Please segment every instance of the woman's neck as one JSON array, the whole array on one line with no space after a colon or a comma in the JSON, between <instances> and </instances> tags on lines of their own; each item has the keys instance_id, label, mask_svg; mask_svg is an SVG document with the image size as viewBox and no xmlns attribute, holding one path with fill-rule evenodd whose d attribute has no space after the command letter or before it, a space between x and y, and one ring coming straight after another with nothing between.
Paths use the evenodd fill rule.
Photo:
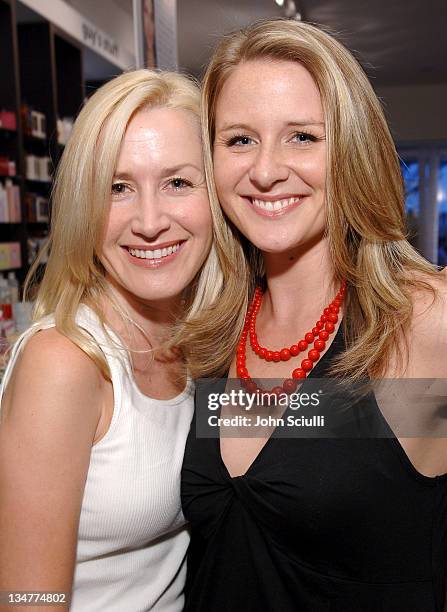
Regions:
<instances>
[{"instance_id":1,"label":"woman's neck","mask_svg":"<svg viewBox=\"0 0 447 612\"><path fill-rule=\"evenodd\" d=\"M164 345L169 338L169 333L181 308L181 300L176 298L153 302L146 302L141 300L122 289L109 284L112 299L105 298L104 313L107 322L129 347L135 349L143 349L148 348L148 343L153 350Z\"/></svg>"},{"instance_id":2,"label":"woman's neck","mask_svg":"<svg viewBox=\"0 0 447 612\"><path fill-rule=\"evenodd\" d=\"M334 272L330 259L327 238L323 238L304 249L279 255L275 254L265 253L264 258L267 283L267 290L263 300L264 317L268 317L272 322L276 321L282 326L287 326L288 322L295 322L312 318L318 318L322 310L333 297L339 288L334 279Z\"/></svg>"}]
</instances>

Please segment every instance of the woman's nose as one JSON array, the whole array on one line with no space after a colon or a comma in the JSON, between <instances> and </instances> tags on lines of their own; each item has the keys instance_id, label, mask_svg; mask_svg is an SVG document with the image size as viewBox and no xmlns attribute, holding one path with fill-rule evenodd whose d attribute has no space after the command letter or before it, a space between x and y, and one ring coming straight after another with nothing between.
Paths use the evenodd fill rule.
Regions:
<instances>
[{"instance_id":1,"label":"woman's nose","mask_svg":"<svg viewBox=\"0 0 447 612\"><path fill-rule=\"evenodd\" d=\"M169 214L165 207L161 198L153 194L149 195L142 194L139 198L136 206L136 210L132 222L132 231L136 234L143 236L147 239L153 239L163 232L169 229L171 225L171 219Z\"/></svg>"},{"instance_id":2,"label":"woman's nose","mask_svg":"<svg viewBox=\"0 0 447 612\"><path fill-rule=\"evenodd\" d=\"M289 170L282 153L277 148L264 146L258 149L252 165L249 171L249 178L256 187L264 191L268 190L273 187L276 183L285 181L289 176Z\"/></svg>"}]
</instances>

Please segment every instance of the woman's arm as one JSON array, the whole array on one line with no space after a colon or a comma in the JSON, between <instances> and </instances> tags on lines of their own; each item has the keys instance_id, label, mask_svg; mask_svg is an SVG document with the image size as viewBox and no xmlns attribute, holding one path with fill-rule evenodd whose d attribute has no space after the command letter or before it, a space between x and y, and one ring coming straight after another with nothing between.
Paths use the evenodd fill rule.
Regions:
<instances>
[{"instance_id":1,"label":"woman's arm","mask_svg":"<svg viewBox=\"0 0 447 612\"><path fill-rule=\"evenodd\" d=\"M71 592L76 550L79 516L92 445L100 416L104 393L105 382L98 369L85 353L54 329L39 332L30 339L16 365L2 404L0 427L0 591L52 591ZM54 606L37 608L41 610L55 610Z\"/></svg>"},{"instance_id":2,"label":"woman's arm","mask_svg":"<svg viewBox=\"0 0 447 612\"><path fill-rule=\"evenodd\" d=\"M398 432L399 440L408 457L418 471L430 478L447 473L447 427L444 404L447 391L447 269L435 283L432 279L427 279L435 288L435 295L425 290L413 293L413 318L407 332L408 359L404 373L394 363L385 377L390 379L376 395L381 410L394 431Z\"/></svg>"}]
</instances>

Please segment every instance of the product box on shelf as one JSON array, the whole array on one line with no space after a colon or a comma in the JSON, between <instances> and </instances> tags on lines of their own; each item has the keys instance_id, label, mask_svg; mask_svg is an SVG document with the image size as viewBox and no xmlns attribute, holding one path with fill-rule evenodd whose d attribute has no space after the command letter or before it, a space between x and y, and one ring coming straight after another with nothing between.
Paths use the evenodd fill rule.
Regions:
<instances>
[{"instance_id":1,"label":"product box on shelf","mask_svg":"<svg viewBox=\"0 0 447 612\"><path fill-rule=\"evenodd\" d=\"M46 120L44 114L35 110L31 110L31 118L32 128L31 135L36 138L45 139L46 137Z\"/></svg>"},{"instance_id":2,"label":"product box on shelf","mask_svg":"<svg viewBox=\"0 0 447 612\"><path fill-rule=\"evenodd\" d=\"M21 113L24 133L26 135L41 139L46 139L46 119L45 114L38 111L32 108L26 104L22 104L21 109Z\"/></svg>"},{"instance_id":3,"label":"product box on shelf","mask_svg":"<svg viewBox=\"0 0 447 612\"><path fill-rule=\"evenodd\" d=\"M44 156L26 155L26 178L30 180L49 182L51 181L51 160L49 156Z\"/></svg>"},{"instance_id":4,"label":"product box on shelf","mask_svg":"<svg viewBox=\"0 0 447 612\"><path fill-rule=\"evenodd\" d=\"M38 157L39 171L39 180L50 182L51 180L51 160L49 156Z\"/></svg>"},{"instance_id":5,"label":"product box on shelf","mask_svg":"<svg viewBox=\"0 0 447 612\"><path fill-rule=\"evenodd\" d=\"M5 187L0 181L0 222L5 223L19 223L22 219L21 215L20 196L20 190L18 186L13 184L11 180L7 179L5 182Z\"/></svg>"},{"instance_id":6,"label":"product box on shelf","mask_svg":"<svg viewBox=\"0 0 447 612\"><path fill-rule=\"evenodd\" d=\"M6 242L4 243L0 243L0 270L4 270L17 269L22 267L21 257L20 242Z\"/></svg>"},{"instance_id":7,"label":"product box on shelf","mask_svg":"<svg viewBox=\"0 0 447 612\"><path fill-rule=\"evenodd\" d=\"M0 110L0 128L11 130L17 130L17 125L16 116L15 112L6 110Z\"/></svg>"},{"instance_id":8,"label":"product box on shelf","mask_svg":"<svg viewBox=\"0 0 447 612\"><path fill-rule=\"evenodd\" d=\"M15 176L16 174L16 165L15 161L3 156L0 156L0 175L7 176Z\"/></svg>"},{"instance_id":9,"label":"product box on shelf","mask_svg":"<svg viewBox=\"0 0 447 612\"><path fill-rule=\"evenodd\" d=\"M27 220L29 222L43 222L47 223L49 220L49 203L48 199L31 192L27 192L25 195L25 201Z\"/></svg>"}]
</instances>

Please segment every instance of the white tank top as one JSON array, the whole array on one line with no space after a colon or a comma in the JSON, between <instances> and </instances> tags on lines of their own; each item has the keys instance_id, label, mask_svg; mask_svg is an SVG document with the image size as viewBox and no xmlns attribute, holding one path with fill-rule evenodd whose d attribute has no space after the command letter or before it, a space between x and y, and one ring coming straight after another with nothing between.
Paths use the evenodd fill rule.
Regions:
<instances>
[{"instance_id":1,"label":"white tank top","mask_svg":"<svg viewBox=\"0 0 447 612\"><path fill-rule=\"evenodd\" d=\"M76 319L78 325L91 334L103 350L111 373L114 396L113 416L107 433L92 449L80 517L76 563L70 612L145 612L151 610L174 612L182 610L186 565L185 560L189 537L180 505L180 473L186 440L193 412L193 384L190 380L181 395L169 400L158 400L145 396L135 384L127 354L112 345L103 332L95 314L85 306L81 306ZM54 319L50 316L36 323L20 337L12 352L0 390L0 402L19 353L28 339L37 331L54 326ZM118 339L110 332L113 339L119 343Z\"/></svg>"}]
</instances>

